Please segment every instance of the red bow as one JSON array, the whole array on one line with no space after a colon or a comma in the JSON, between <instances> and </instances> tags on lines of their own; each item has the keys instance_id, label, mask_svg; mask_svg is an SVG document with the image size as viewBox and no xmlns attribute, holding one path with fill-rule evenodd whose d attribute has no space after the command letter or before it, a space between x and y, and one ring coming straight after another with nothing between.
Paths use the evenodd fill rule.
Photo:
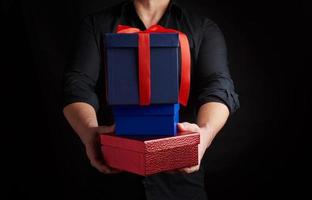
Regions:
<instances>
[{"instance_id":1,"label":"red bow","mask_svg":"<svg viewBox=\"0 0 312 200\"><path fill-rule=\"evenodd\" d=\"M138 33L138 53L139 57L138 59L139 83L140 105L149 105L151 100L151 93L150 70L150 42L149 33L153 32L154 33L178 33L179 37L180 46L181 52L181 75L179 97L179 103L185 106L187 105L189 95L190 87L190 62L191 62L189 46L187 36L183 33L173 29L168 29L163 27L159 25L154 25L145 31L141 31L140 29L128 26L118 25L117 29L117 33Z\"/></svg>"}]
</instances>

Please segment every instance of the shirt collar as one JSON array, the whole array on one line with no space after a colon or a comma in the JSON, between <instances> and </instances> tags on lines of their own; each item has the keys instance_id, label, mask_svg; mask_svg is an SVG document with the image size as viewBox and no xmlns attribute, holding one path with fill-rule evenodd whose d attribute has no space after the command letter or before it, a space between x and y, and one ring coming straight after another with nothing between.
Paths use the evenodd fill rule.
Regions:
<instances>
[{"instance_id":1,"label":"shirt collar","mask_svg":"<svg viewBox=\"0 0 312 200\"><path fill-rule=\"evenodd\" d=\"M121 8L121 13L120 17L119 24L126 25L138 28L141 30L145 30L146 29L145 26L138 15L137 14L132 0L129 0L124 2ZM169 4L164 14L159 21L158 24L165 27L168 25L170 16L172 12L172 10L175 5L175 0L170 0Z\"/></svg>"}]
</instances>

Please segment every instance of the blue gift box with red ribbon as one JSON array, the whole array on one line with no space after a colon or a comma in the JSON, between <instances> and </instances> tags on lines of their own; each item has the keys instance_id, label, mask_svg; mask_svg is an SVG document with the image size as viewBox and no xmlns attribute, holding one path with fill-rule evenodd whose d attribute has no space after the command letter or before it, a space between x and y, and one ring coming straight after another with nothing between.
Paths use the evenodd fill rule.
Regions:
<instances>
[{"instance_id":1,"label":"blue gift box with red ribbon","mask_svg":"<svg viewBox=\"0 0 312 200\"><path fill-rule=\"evenodd\" d=\"M108 104L112 106L116 125L116 135L176 136L177 131L176 125L179 120L179 104L183 98L187 101L189 85L189 72L179 66L181 62L179 48L181 41L179 33L175 32L164 32L159 29L154 33L149 33L145 32L137 33L111 33L105 34L104 44L106 55L105 53L106 95Z\"/></svg>"},{"instance_id":2,"label":"blue gift box with red ribbon","mask_svg":"<svg viewBox=\"0 0 312 200\"><path fill-rule=\"evenodd\" d=\"M109 105L140 105L139 77L138 68L138 34L106 34L106 59L107 73L106 77L107 83L107 100ZM150 85L151 95L150 104L171 104L178 103L178 94L179 90L178 81L178 73L179 68L178 61L178 48L179 44L178 35L174 33L167 34L150 34Z\"/></svg>"}]
</instances>

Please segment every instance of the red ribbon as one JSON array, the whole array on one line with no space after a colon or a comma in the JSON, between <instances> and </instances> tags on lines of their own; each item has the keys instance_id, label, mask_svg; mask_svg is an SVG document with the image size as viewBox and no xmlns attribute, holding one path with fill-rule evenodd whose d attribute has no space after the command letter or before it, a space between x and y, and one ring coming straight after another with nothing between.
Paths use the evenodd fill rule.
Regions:
<instances>
[{"instance_id":1,"label":"red ribbon","mask_svg":"<svg viewBox=\"0 0 312 200\"><path fill-rule=\"evenodd\" d=\"M139 79L139 87L140 101L140 105L149 105L151 101L151 92L150 69L150 42L149 33L178 33L179 37L180 46L181 54L181 75L179 97L179 103L185 106L187 105L189 95L190 87L190 66L191 62L189 46L187 36L183 33L173 29L168 29L163 27L159 25L152 25L149 29L142 31L140 29L128 26L118 25L117 29L117 33L138 33L138 47Z\"/></svg>"}]
</instances>

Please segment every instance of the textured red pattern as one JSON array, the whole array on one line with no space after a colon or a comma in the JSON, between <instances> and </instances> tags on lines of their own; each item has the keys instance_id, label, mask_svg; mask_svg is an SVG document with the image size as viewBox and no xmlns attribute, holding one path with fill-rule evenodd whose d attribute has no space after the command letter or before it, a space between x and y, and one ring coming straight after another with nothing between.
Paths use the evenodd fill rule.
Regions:
<instances>
[{"instance_id":1,"label":"textured red pattern","mask_svg":"<svg viewBox=\"0 0 312 200\"><path fill-rule=\"evenodd\" d=\"M193 166L198 164L198 146L200 139L198 133L192 133L173 137L158 138L156 139L148 138L143 139L141 138L129 138L117 136L110 134L105 134L101 135L102 152L107 164L115 168L145 176L164 171L166 171L186 167Z\"/></svg>"}]
</instances>

